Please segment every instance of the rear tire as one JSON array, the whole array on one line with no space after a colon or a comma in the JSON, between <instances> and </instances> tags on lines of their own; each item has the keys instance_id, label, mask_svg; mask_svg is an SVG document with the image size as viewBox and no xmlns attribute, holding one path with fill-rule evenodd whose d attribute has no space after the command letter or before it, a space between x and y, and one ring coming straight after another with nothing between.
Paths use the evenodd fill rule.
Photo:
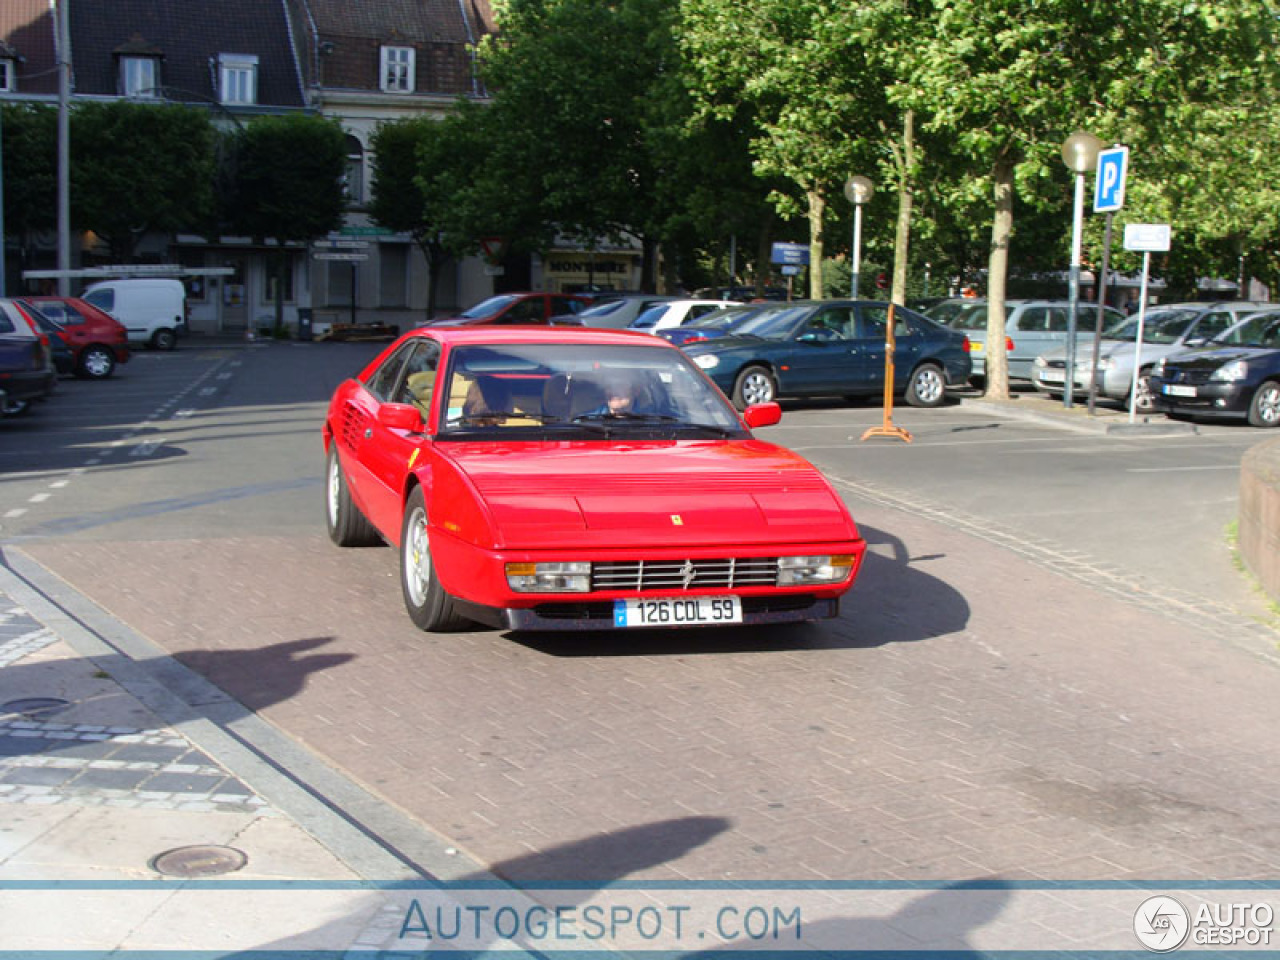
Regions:
<instances>
[{"instance_id":1,"label":"rear tire","mask_svg":"<svg viewBox=\"0 0 1280 960\"><path fill-rule=\"evenodd\" d=\"M331 446L326 466L326 520L329 537L339 547L357 547L370 546L380 543L381 539L376 530L352 501L346 479L335 447Z\"/></svg>"},{"instance_id":2,"label":"rear tire","mask_svg":"<svg viewBox=\"0 0 1280 960\"><path fill-rule=\"evenodd\" d=\"M740 411L751 405L774 401L777 394L777 386L773 375L763 366L753 365L741 370L735 382L732 399Z\"/></svg>"},{"instance_id":3,"label":"rear tire","mask_svg":"<svg viewBox=\"0 0 1280 960\"><path fill-rule=\"evenodd\" d=\"M401 533L400 574L404 604L409 617L419 629L429 632L457 631L470 622L456 613L452 599L439 582L431 556L425 502L421 487L417 487L412 492L406 505Z\"/></svg>"},{"instance_id":4,"label":"rear tire","mask_svg":"<svg viewBox=\"0 0 1280 960\"><path fill-rule=\"evenodd\" d=\"M153 349L167 351L171 351L175 349L176 345L176 336L173 330L164 328L155 331L152 336L150 342Z\"/></svg>"},{"instance_id":5,"label":"rear tire","mask_svg":"<svg viewBox=\"0 0 1280 960\"><path fill-rule=\"evenodd\" d=\"M77 375L86 379L105 379L112 375L116 363L114 353L109 349L100 345L90 345L83 349L80 355L77 371Z\"/></svg>"},{"instance_id":6,"label":"rear tire","mask_svg":"<svg viewBox=\"0 0 1280 960\"><path fill-rule=\"evenodd\" d=\"M942 368L933 363L923 363L913 371L904 397L910 406L927 408L938 407L944 402L946 382Z\"/></svg>"},{"instance_id":7,"label":"rear tire","mask_svg":"<svg viewBox=\"0 0 1280 960\"><path fill-rule=\"evenodd\" d=\"M1267 381L1262 384L1255 393L1250 404L1248 422L1255 427L1274 428L1280 425L1280 382L1274 381Z\"/></svg>"}]
</instances>

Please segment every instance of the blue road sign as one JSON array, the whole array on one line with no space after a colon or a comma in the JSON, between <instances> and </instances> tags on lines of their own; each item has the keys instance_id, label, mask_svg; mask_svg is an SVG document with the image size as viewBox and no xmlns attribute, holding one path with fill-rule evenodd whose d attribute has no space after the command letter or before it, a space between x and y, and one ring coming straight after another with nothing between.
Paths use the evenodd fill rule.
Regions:
<instances>
[{"instance_id":1,"label":"blue road sign","mask_svg":"<svg viewBox=\"0 0 1280 960\"><path fill-rule=\"evenodd\" d=\"M1128 147L1116 146L1099 152L1097 158L1097 171L1095 185L1094 212L1112 213L1123 208L1128 159Z\"/></svg>"},{"instance_id":2,"label":"blue road sign","mask_svg":"<svg viewBox=\"0 0 1280 960\"><path fill-rule=\"evenodd\" d=\"M773 242L771 262L775 264L786 264L807 265L809 261L809 247L805 244L782 242Z\"/></svg>"}]
</instances>

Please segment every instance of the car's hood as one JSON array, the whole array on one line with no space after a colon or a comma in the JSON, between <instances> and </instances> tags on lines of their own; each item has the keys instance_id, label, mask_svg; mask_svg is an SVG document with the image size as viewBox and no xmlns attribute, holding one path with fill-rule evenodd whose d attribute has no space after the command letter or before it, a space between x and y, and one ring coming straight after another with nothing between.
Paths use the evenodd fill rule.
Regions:
<instances>
[{"instance_id":1,"label":"car's hood","mask_svg":"<svg viewBox=\"0 0 1280 960\"><path fill-rule=\"evenodd\" d=\"M495 444L451 444L447 454L475 488L494 521L496 543L503 548L529 548L559 545L628 546L668 546L765 545L854 538L857 532L844 506L819 471L797 454L753 438L730 441L619 443L607 448L599 442Z\"/></svg>"},{"instance_id":2,"label":"car's hood","mask_svg":"<svg viewBox=\"0 0 1280 960\"><path fill-rule=\"evenodd\" d=\"M1274 349L1233 346L1221 346L1179 353L1167 358L1167 367L1179 369L1213 369L1236 360L1246 360L1276 353Z\"/></svg>"}]
</instances>

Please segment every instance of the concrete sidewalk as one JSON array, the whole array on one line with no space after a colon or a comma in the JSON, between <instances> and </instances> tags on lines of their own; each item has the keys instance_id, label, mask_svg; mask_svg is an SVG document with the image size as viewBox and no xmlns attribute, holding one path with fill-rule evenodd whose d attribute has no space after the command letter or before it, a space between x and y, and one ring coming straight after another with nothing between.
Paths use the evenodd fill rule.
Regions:
<instances>
[{"instance_id":1,"label":"concrete sidewalk","mask_svg":"<svg viewBox=\"0 0 1280 960\"><path fill-rule=\"evenodd\" d=\"M1131 422L1128 410L1108 401L1098 401L1090 414L1087 395L1074 397L1070 408L1064 406L1063 400L1033 389L1013 391L1008 400L991 400L979 393L964 392L958 395L961 408L969 412L979 411L992 415L1038 423L1082 433L1157 437L1194 434L1198 431L1194 423L1172 420L1162 414L1136 414Z\"/></svg>"}]
</instances>

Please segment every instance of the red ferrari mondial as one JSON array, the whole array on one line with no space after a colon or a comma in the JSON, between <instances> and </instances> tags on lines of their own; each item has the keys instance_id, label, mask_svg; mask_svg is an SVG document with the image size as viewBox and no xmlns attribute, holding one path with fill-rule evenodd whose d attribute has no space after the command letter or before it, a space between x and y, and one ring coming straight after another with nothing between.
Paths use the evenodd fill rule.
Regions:
<instances>
[{"instance_id":1,"label":"red ferrari mondial","mask_svg":"<svg viewBox=\"0 0 1280 960\"><path fill-rule=\"evenodd\" d=\"M866 547L847 510L820 471L797 454L754 437L749 429L778 423L781 409L773 402L750 407L741 415L679 349L648 334L585 328L458 327L417 329L394 342L356 378L342 383L331 400L325 424L327 527L339 547L385 541L398 546L403 598L412 621L425 631L458 629L470 621L513 630L593 629L771 623L834 617L840 596L851 588Z\"/></svg>"}]
</instances>

